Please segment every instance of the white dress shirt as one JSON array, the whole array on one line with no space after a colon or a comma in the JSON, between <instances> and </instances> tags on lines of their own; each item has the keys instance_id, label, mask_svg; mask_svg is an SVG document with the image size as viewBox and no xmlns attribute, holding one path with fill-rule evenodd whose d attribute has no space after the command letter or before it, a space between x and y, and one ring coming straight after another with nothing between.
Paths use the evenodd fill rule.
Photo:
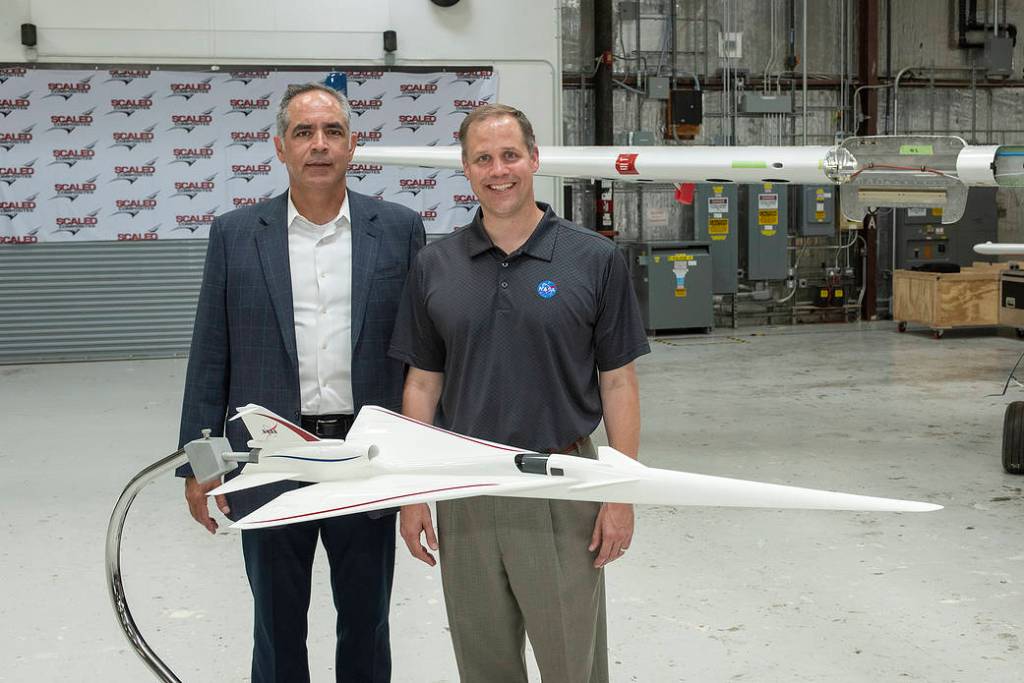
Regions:
<instances>
[{"instance_id":1,"label":"white dress shirt","mask_svg":"<svg viewBox=\"0 0 1024 683\"><path fill-rule=\"evenodd\" d=\"M288 194L288 245L300 387L302 415L353 414L354 408L351 381L352 345L351 340L352 238L350 210L347 191L338 216L325 225L314 224L300 214Z\"/></svg>"}]
</instances>

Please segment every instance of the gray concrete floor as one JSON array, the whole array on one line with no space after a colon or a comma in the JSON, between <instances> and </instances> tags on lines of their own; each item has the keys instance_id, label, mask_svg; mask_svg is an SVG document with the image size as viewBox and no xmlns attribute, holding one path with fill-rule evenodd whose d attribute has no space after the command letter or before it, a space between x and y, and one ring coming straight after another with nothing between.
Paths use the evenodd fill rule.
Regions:
<instances>
[{"instance_id":1,"label":"gray concrete floor","mask_svg":"<svg viewBox=\"0 0 1024 683\"><path fill-rule=\"evenodd\" d=\"M637 535L628 557L608 568L611 672L614 681L1020 681L1023 673L1024 479L1004 474L999 463L1003 407L1023 391L992 399L1023 346L1017 340L982 332L950 332L939 342L923 331L897 335L890 323L773 328L658 340L639 365L643 407L642 459L661 467L942 503L947 509L926 515L651 507L639 508ZM184 360L0 367L0 498L3 514L0 554L0 681L148 681L147 672L117 629L104 586L104 536L109 513L126 480L175 446ZM180 482L167 475L140 494L126 528L123 553L124 584L136 620L150 644L184 681L247 681L251 610L235 531L209 536L186 514ZM438 571L417 564L400 548L392 615L395 681L456 681ZM310 643L314 681L332 681L332 612L323 557L315 577Z\"/></svg>"}]
</instances>

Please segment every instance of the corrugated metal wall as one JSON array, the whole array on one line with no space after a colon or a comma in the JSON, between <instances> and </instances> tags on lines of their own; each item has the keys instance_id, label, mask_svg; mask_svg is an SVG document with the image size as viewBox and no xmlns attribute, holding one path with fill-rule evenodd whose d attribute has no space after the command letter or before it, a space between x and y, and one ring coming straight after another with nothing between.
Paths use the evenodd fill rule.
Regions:
<instances>
[{"instance_id":1,"label":"corrugated metal wall","mask_svg":"<svg viewBox=\"0 0 1024 683\"><path fill-rule=\"evenodd\" d=\"M207 240L175 240L149 243L103 242L76 244L23 245L0 250L0 363L168 357L184 355L188 352Z\"/></svg>"}]
</instances>

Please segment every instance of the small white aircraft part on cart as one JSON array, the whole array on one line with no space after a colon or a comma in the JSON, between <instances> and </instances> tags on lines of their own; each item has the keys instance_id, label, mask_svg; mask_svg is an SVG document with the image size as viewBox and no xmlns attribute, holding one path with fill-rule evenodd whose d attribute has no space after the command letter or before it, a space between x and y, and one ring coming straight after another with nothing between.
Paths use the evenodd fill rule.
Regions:
<instances>
[{"instance_id":1,"label":"small white aircraft part on cart","mask_svg":"<svg viewBox=\"0 0 1024 683\"><path fill-rule=\"evenodd\" d=\"M852 137L835 146L732 146L671 146L597 147L543 146L539 147L540 175L584 178L619 182L722 183L746 183L839 184L842 210L849 220L861 221L869 210L879 207L942 207L944 224L958 221L964 213L968 186L1024 186L1024 147L991 145L969 145L959 137L931 136L881 136L873 137ZM462 167L460 147L396 147L369 145L356 149L354 162L458 169Z\"/></svg>"},{"instance_id":2,"label":"small white aircraft part on cart","mask_svg":"<svg viewBox=\"0 0 1024 683\"><path fill-rule=\"evenodd\" d=\"M239 408L235 419L241 418L252 436L249 453L231 453L226 438L206 436L185 446L197 480L208 481L233 470L236 462L247 462L241 474L208 493L216 495L290 479L314 484L284 493L233 525L243 529L269 527L410 504L483 495L668 505L779 508L895 512L921 512L941 509L941 505L841 493L650 468L613 449L601 446L597 460L567 455L538 453L453 433L372 405L362 408L345 440L321 439L256 404Z\"/></svg>"},{"instance_id":3,"label":"small white aircraft part on cart","mask_svg":"<svg viewBox=\"0 0 1024 683\"><path fill-rule=\"evenodd\" d=\"M997 256L1004 255L1017 255L1024 256L1024 243L994 243L990 242L981 243L974 245L973 250L977 253L983 255Z\"/></svg>"}]
</instances>

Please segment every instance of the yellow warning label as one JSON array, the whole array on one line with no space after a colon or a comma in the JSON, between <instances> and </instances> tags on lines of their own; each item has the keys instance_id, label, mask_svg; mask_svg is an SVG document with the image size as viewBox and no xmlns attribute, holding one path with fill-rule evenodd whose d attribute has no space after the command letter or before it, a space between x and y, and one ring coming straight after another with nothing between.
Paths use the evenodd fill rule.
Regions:
<instances>
[{"instance_id":1,"label":"yellow warning label","mask_svg":"<svg viewBox=\"0 0 1024 683\"><path fill-rule=\"evenodd\" d=\"M816 211L815 214L815 219L818 221L824 221L826 217L826 213L823 211Z\"/></svg>"},{"instance_id":2,"label":"yellow warning label","mask_svg":"<svg viewBox=\"0 0 1024 683\"><path fill-rule=\"evenodd\" d=\"M682 298L687 296L687 291L685 287L681 287L683 288L676 288L675 291L675 296L681 298Z\"/></svg>"},{"instance_id":3,"label":"yellow warning label","mask_svg":"<svg viewBox=\"0 0 1024 683\"><path fill-rule=\"evenodd\" d=\"M723 186L718 185L716 186L712 186L712 191L713 189L714 194L722 194L723 190Z\"/></svg>"},{"instance_id":4,"label":"yellow warning label","mask_svg":"<svg viewBox=\"0 0 1024 683\"><path fill-rule=\"evenodd\" d=\"M931 209L931 212L933 216L942 218L943 214L943 209L940 207L936 207Z\"/></svg>"},{"instance_id":5,"label":"yellow warning label","mask_svg":"<svg viewBox=\"0 0 1024 683\"><path fill-rule=\"evenodd\" d=\"M843 289L837 288L834 291L834 296L838 298L842 298L844 295Z\"/></svg>"},{"instance_id":6,"label":"yellow warning label","mask_svg":"<svg viewBox=\"0 0 1024 683\"><path fill-rule=\"evenodd\" d=\"M768 225L775 226L779 224L778 215L778 209L762 209L758 211L758 219L759 225L763 226Z\"/></svg>"},{"instance_id":7,"label":"yellow warning label","mask_svg":"<svg viewBox=\"0 0 1024 683\"><path fill-rule=\"evenodd\" d=\"M827 289L820 289L819 292L819 297L823 299L827 299L829 296L829 290Z\"/></svg>"},{"instance_id":8,"label":"yellow warning label","mask_svg":"<svg viewBox=\"0 0 1024 683\"><path fill-rule=\"evenodd\" d=\"M762 235L770 237L776 235L777 231L774 225L769 227L763 227L760 231Z\"/></svg>"},{"instance_id":9,"label":"yellow warning label","mask_svg":"<svg viewBox=\"0 0 1024 683\"><path fill-rule=\"evenodd\" d=\"M682 253L676 253L668 256L668 261L672 262L683 261L693 261L696 259L693 255Z\"/></svg>"},{"instance_id":10,"label":"yellow warning label","mask_svg":"<svg viewBox=\"0 0 1024 683\"><path fill-rule=\"evenodd\" d=\"M713 236L718 235L728 235L729 231L729 222L728 218L710 218L708 221L708 233Z\"/></svg>"},{"instance_id":11,"label":"yellow warning label","mask_svg":"<svg viewBox=\"0 0 1024 683\"><path fill-rule=\"evenodd\" d=\"M654 258L654 262L656 263L660 263L661 259L661 256L655 255Z\"/></svg>"}]
</instances>

